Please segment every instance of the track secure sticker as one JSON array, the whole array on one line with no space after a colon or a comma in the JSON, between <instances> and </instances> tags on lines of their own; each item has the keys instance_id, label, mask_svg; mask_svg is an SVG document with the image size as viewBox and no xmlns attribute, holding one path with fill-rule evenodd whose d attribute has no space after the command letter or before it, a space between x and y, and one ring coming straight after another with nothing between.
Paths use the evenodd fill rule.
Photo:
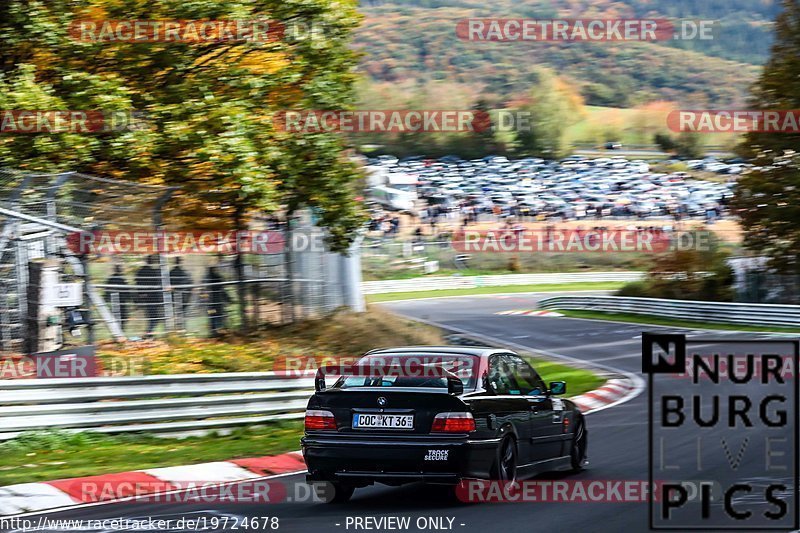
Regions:
<instances>
[{"instance_id":1,"label":"track secure sticker","mask_svg":"<svg viewBox=\"0 0 800 533\"><path fill-rule=\"evenodd\" d=\"M435 450L431 449L433 450L428 450L428 452L424 459L426 461L448 461L449 450Z\"/></svg>"}]
</instances>

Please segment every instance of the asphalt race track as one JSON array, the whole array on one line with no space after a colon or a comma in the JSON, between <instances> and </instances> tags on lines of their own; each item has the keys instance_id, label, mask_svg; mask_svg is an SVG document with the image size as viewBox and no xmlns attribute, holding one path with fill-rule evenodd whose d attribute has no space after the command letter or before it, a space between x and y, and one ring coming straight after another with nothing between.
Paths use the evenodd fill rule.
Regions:
<instances>
[{"instance_id":1,"label":"asphalt race track","mask_svg":"<svg viewBox=\"0 0 800 533\"><path fill-rule=\"evenodd\" d=\"M317 532L338 531L385 531L389 529L374 527L376 522L362 522L362 527L355 527L354 518L411 517L409 531L429 530L535 532L543 531L626 532L648 531L648 503L560 502L463 504L452 500L438 488L413 485L400 488L377 486L358 490L350 504L339 506L308 502L300 503L290 502L268 505L236 504L141 504L126 502L89 507L48 514L50 519L133 517L227 516L232 517L261 516L279 517L279 531ZM386 307L400 314L498 339L534 350L546 351L600 364L621 371L641 375L641 334L643 330L665 333L685 333L690 338L734 338L742 336L728 332L708 332L559 318L497 315L501 311L534 308L539 295L469 297L387 303ZM648 408L646 391L624 404L588 415L590 468L577 475L557 475L546 479L590 480L648 480ZM704 458L704 466L710 477L728 467L730 458L720 451ZM739 466L744 471L751 467L757 468L761 457L745 453ZM279 479L287 484L290 496L303 477L296 475ZM755 514L767 509L759 497L751 496L749 502ZM419 529L416 521L419 516L443 519L440 527L427 522ZM692 454L692 442L687 438L684 451L687 457ZM677 390L688 385L677 379L674 386ZM784 480L792 488L790 471ZM755 334L755 338L766 338L770 335ZM731 443L735 453L740 444ZM267 450L253 450L255 456Z\"/></svg>"}]
</instances>

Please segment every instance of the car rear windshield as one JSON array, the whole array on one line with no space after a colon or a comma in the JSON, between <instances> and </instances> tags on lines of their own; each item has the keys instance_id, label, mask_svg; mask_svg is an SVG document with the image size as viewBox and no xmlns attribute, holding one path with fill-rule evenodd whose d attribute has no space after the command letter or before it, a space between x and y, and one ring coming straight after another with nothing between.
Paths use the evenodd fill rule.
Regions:
<instances>
[{"instance_id":1,"label":"car rear windshield","mask_svg":"<svg viewBox=\"0 0 800 533\"><path fill-rule=\"evenodd\" d=\"M462 381L465 391L474 390L477 380L476 376L479 358L475 356L454 354L421 354L378 354L365 356L358 361L351 372L339 378L334 387L343 389L365 387L411 387L448 389L446 373L452 373Z\"/></svg>"}]
</instances>

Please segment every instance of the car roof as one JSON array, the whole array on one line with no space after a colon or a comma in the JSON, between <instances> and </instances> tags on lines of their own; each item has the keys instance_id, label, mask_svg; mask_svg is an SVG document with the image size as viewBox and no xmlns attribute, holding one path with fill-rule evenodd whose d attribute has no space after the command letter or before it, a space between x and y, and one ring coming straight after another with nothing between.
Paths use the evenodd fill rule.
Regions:
<instances>
[{"instance_id":1,"label":"car roof","mask_svg":"<svg viewBox=\"0 0 800 533\"><path fill-rule=\"evenodd\" d=\"M422 352L429 354L456 355L469 355L481 357L487 357L496 353L510 353L510 351L505 349L480 346L408 346L374 349L363 355L390 354L417 353Z\"/></svg>"}]
</instances>

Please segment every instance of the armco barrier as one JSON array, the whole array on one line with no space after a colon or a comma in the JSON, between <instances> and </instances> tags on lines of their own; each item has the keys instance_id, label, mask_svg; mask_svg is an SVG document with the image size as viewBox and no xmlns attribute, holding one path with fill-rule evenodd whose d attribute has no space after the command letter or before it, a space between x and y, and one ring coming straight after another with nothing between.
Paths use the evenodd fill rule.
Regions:
<instances>
[{"instance_id":1,"label":"armco barrier","mask_svg":"<svg viewBox=\"0 0 800 533\"><path fill-rule=\"evenodd\" d=\"M313 394L313 378L293 378L266 372L250 373L163 375L140 377L61 379L0 380L0 440L8 440L27 430L57 428L69 431L87 431L110 433L145 431L151 433L172 433L177 434L262 423L303 417L308 398Z\"/></svg>"},{"instance_id":2,"label":"armco barrier","mask_svg":"<svg viewBox=\"0 0 800 533\"><path fill-rule=\"evenodd\" d=\"M585 310L618 313L638 314L715 323L739 324L743 325L800 326L800 305L786 305L716 302L604 296L576 296L560 296L543 299L538 304L541 309Z\"/></svg>"},{"instance_id":3,"label":"armco barrier","mask_svg":"<svg viewBox=\"0 0 800 533\"><path fill-rule=\"evenodd\" d=\"M362 283L363 294L375 294L453 289L465 289L495 286L561 284L595 282L626 282L640 280L643 276L643 272L584 272L576 273L511 274L507 275L467 276L427 277L398 280L372 281Z\"/></svg>"},{"instance_id":4,"label":"armco barrier","mask_svg":"<svg viewBox=\"0 0 800 533\"><path fill-rule=\"evenodd\" d=\"M308 400L313 393L315 379L307 377L294 378L272 372L158 375L141 377L105 377L101 378L0 380L0 441L12 439L26 431L56 429L72 432L124 433L131 432L144 432L169 436L179 436L212 430L303 418ZM600 406L590 401L592 392L573 399L588 412ZM612 379L605 388L614 384Z\"/></svg>"}]
</instances>

